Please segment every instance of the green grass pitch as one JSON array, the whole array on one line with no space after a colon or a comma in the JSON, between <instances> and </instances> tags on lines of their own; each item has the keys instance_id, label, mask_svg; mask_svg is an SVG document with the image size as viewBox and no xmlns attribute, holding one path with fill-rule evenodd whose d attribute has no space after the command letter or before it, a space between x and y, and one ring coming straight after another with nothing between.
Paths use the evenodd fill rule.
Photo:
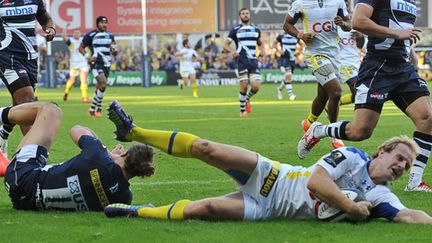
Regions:
<instances>
[{"instance_id":1,"label":"green grass pitch","mask_svg":"<svg viewBox=\"0 0 432 243\"><path fill-rule=\"evenodd\" d=\"M191 221L179 222L143 219L108 219L101 213L28 212L13 210L5 191L0 189L0 242L161 242L348 242L414 242L429 241L431 226L399 224L377 221L365 224L333 223L322 223L314 221L301 221L283 220L267 222L213 222ZM107 89L104 106L114 99L118 99L137 124L149 128L191 132L204 138L248 148L280 162L308 166L331 149L329 139L323 140L304 162L298 159L296 153L297 142L302 135L300 122L309 112L312 99L316 91L316 84L295 84L294 89L297 95L297 101L276 100L276 84L265 84L252 101L253 111L248 118L239 118L238 87L199 87L200 99L192 98L190 87L180 91L177 87L111 87ZM235 190L235 185L227 175L197 160L174 158L160 152L156 156L157 168L155 177L144 179L132 179L131 188L134 193L133 204L150 203L158 205L170 203L179 199L197 199L225 194ZM63 89L40 89L40 101L56 101L63 110L63 121L56 140L50 152L49 163L63 162L80 151L72 142L68 134L70 128L76 123L93 129L109 148L117 144L113 137L113 125L105 118L89 119L86 113L88 106L79 102L79 88L74 88L67 103L62 100ZM381 142L392 136L402 134L412 135L414 127L411 121L389 101L383 110L381 119L372 137L366 141L345 143L372 153ZM408 193L403 191L407 179L405 175L401 180L390 185L406 206L422 209L432 215L432 194ZM19 129L15 129L9 143L9 154L13 153L21 137ZM340 119L350 120L353 115L353 105L341 107ZM5 89L0 89L0 106L10 105L10 96ZM425 180L432 183L431 168L426 169ZM328 122L323 114L319 121Z\"/></svg>"}]
</instances>

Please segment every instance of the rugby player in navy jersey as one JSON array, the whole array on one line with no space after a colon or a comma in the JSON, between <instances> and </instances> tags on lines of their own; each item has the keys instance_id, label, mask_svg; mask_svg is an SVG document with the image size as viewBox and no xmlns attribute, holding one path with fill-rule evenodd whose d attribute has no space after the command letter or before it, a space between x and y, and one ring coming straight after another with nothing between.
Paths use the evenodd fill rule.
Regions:
<instances>
[{"instance_id":1,"label":"rugby player in navy jersey","mask_svg":"<svg viewBox=\"0 0 432 243\"><path fill-rule=\"evenodd\" d=\"M416 70L416 66L411 62L414 51L410 45L419 40L420 30L414 27L416 16L416 7L415 0L359 0L354 11L352 24L353 28L367 35L368 37L367 53L360 67L358 80L356 86L357 92L355 100L355 115L352 122L346 121L333 123L325 126L318 123L312 125L298 144L298 157L305 157L316 143L311 142L324 137L331 137L354 141L359 141L369 138L372 134L379 120L383 105L388 100L392 100L394 104L410 118L415 126L413 138L421 148L421 152L417 157L411 169L410 177L405 191L413 191L432 192L432 188L421 179L432 149L432 116L429 98L430 94L426 82L420 78Z\"/></svg>"},{"instance_id":2,"label":"rugby player in navy jersey","mask_svg":"<svg viewBox=\"0 0 432 243\"><path fill-rule=\"evenodd\" d=\"M289 100L295 100L297 96L293 93L292 82L292 76L295 66L295 55L297 44L299 41L297 38L292 36L287 33L285 33L277 36L272 46L280 53L279 64L281 70L284 74L284 78L281 82L277 89L277 97L280 101L283 98L282 93L283 88L285 87L289 98Z\"/></svg>"},{"instance_id":3,"label":"rugby player in navy jersey","mask_svg":"<svg viewBox=\"0 0 432 243\"><path fill-rule=\"evenodd\" d=\"M88 111L88 115L91 117L102 117L102 103L107 86L107 82L112 62L110 54L117 55L116 43L113 34L107 31L108 23L107 17L103 16L96 17L96 29L88 33L84 36L79 49L82 55L86 55L85 47L88 47L91 52L91 56L87 58L90 63L92 73L96 80L96 88L91 105Z\"/></svg>"},{"instance_id":4,"label":"rugby player in navy jersey","mask_svg":"<svg viewBox=\"0 0 432 243\"><path fill-rule=\"evenodd\" d=\"M239 9L239 15L241 23L232 29L224 42L224 50L233 56L237 61L238 77L240 85L240 92L239 96L240 106L240 117L247 117L252 110L250 99L254 95L259 91L261 79L260 72L256 55L256 46L260 46L260 55L264 57L266 56L264 46L261 40L261 32L255 25L251 24L250 17L250 11L245 8ZM236 49L231 48L230 45L233 41L236 45ZM248 91L248 82L250 82L251 87Z\"/></svg>"},{"instance_id":5,"label":"rugby player in navy jersey","mask_svg":"<svg viewBox=\"0 0 432 243\"><path fill-rule=\"evenodd\" d=\"M136 126L117 101L113 101L109 108L109 118L116 126L117 141L135 141L153 146L168 154L178 157L195 158L229 175L237 185L237 190L221 196L192 201L183 199L164 206L142 205L134 206L118 203L107 206L104 211L108 217L138 217L177 220L187 219L253 221L279 219L317 219L317 208L321 202L325 202L360 219L384 218L393 222L417 223L432 224L432 218L426 212L405 207L387 185L387 183L398 179L410 168L415 157L419 152L419 147L414 141L406 136L393 137L383 143L372 156L355 147L345 147L334 150L320 158L316 163L309 167L295 166L272 160L252 151L238 147L206 140L189 133L148 129ZM366 200L355 202L349 199L341 192L341 188L355 188L364 193Z\"/></svg>"},{"instance_id":6,"label":"rugby player in navy jersey","mask_svg":"<svg viewBox=\"0 0 432 243\"><path fill-rule=\"evenodd\" d=\"M154 173L153 158L153 149L146 145L138 144L133 145L128 149L124 149L120 144L116 145L112 151L108 151L105 145L99 140L94 132L88 128L76 125L70 131L71 140L82 150L79 154L62 163L47 165L48 153L60 126L62 112L55 104L49 103L32 102L11 107L0 108L0 124L14 124L31 126L29 132L23 137L11 162L7 168L4 182L8 194L15 209L40 211L45 210L80 211L100 211L110 203L130 203L132 199L132 194L129 188L128 180L135 176L147 177Z\"/></svg>"},{"instance_id":7,"label":"rugby player in navy jersey","mask_svg":"<svg viewBox=\"0 0 432 243\"><path fill-rule=\"evenodd\" d=\"M36 20L42 27L47 41L51 41L54 37L56 33L53 22L45 7L43 0L29 0L25 1L19 0L6 0L0 2L0 78L7 88L12 97L12 104L15 105L34 101L34 90L36 86L38 73L38 49L36 39ZM0 150L7 156L7 142L9 135L13 130L13 126L4 125L0 127ZM30 128L22 125L21 129L24 136Z\"/></svg>"}]
</instances>

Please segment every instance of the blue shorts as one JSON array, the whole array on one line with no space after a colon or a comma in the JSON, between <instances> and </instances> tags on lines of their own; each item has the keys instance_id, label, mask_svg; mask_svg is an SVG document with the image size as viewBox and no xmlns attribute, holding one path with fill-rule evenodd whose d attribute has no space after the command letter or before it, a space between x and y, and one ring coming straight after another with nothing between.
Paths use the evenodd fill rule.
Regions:
<instances>
[{"instance_id":1,"label":"blue shorts","mask_svg":"<svg viewBox=\"0 0 432 243\"><path fill-rule=\"evenodd\" d=\"M287 68L291 68L292 73L293 72L295 67L295 61L290 60L288 57L285 57L281 56L281 57L278 62L279 62L279 66L282 67Z\"/></svg>"},{"instance_id":2,"label":"blue shorts","mask_svg":"<svg viewBox=\"0 0 432 243\"><path fill-rule=\"evenodd\" d=\"M388 100L392 100L394 103L400 110L405 111L410 104L420 97L430 95L426 82L422 79L419 76L413 65L409 62L397 61L375 56L366 56L361 65L359 71L358 80L356 84L356 89L355 108L365 108L373 110L380 113L384 103Z\"/></svg>"},{"instance_id":3,"label":"blue shorts","mask_svg":"<svg viewBox=\"0 0 432 243\"><path fill-rule=\"evenodd\" d=\"M24 59L19 59L12 56L0 54L0 77L3 82L8 89L10 94L12 95L19 89L24 87L31 86L33 89L37 83L38 68L38 64L37 59L30 60Z\"/></svg>"},{"instance_id":4,"label":"blue shorts","mask_svg":"<svg viewBox=\"0 0 432 243\"><path fill-rule=\"evenodd\" d=\"M4 182L9 196L15 209L32 210L37 210L36 202L37 192L38 192L37 188L40 172L40 168L44 167L48 156L46 148L32 144L31 145L27 145L17 151L13 157L11 162L7 168Z\"/></svg>"},{"instance_id":5,"label":"blue shorts","mask_svg":"<svg viewBox=\"0 0 432 243\"><path fill-rule=\"evenodd\" d=\"M237 59L238 69L239 75L242 75L250 73L260 74L260 71L258 65L258 60L256 59L250 59L246 57L242 56L238 56Z\"/></svg>"},{"instance_id":6,"label":"blue shorts","mask_svg":"<svg viewBox=\"0 0 432 243\"><path fill-rule=\"evenodd\" d=\"M104 64L103 64L96 63L91 65L91 68L93 76L96 77L101 74L104 74L107 79L109 76L110 71L110 67L105 67Z\"/></svg>"}]
</instances>

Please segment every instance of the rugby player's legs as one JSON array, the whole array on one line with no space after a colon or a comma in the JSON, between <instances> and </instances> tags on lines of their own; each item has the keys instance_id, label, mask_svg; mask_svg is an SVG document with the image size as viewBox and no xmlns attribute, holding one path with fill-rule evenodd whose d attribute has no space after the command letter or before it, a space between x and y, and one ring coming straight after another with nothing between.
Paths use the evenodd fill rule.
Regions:
<instances>
[{"instance_id":1,"label":"rugby player's legs","mask_svg":"<svg viewBox=\"0 0 432 243\"><path fill-rule=\"evenodd\" d=\"M312 67L314 76L315 76L318 82L317 95L312 103L311 113L316 116L320 116L328 101L328 116L330 122L335 122L337 119L339 106L339 102L341 94L341 88L340 84L336 75L337 66L336 61L328 57L321 55L317 55L313 56L307 55L307 61L308 65Z\"/></svg>"},{"instance_id":2,"label":"rugby player's legs","mask_svg":"<svg viewBox=\"0 0 432 243\"><path fill-rule=\"evenodd\" d=\"M213 221L220 220L235 220L239 221L244 219L244 208L245 206L243 197L243 193L239 192L235 192L220 197L208 198L200 200L190 202L184 209L184 219L190 219L213 220Z\"/></svg>"},{"instance_id":3,"label":"rugby player's legs","mask_svg":"<svg viewBox=\"0 0 432 243\"><path fill-rule=\"evenodd\" d=\"M8 112L5 110L8 110L3 108L2 117L6 111L9 123L21 125L31 126L31 128L21 141L17 149L17 150L26 145L35 144L42 146L49 150L60 125L62 113L59 107L52 103L31 102L11 107Z\"/></svg>"},{"instance_id":4,"label":"rugby player's legs","mask_svg":"<svg viewBox=\"0 0 432 243\"><path fill-rule=\"evenodd\" d=\"M427 134L431 134L432 136L432 118L431 107L429 99L429 96L422 96L418 98L413 102L406 108L405 112L408 116L412 120L416 127L416 131L418 131Z\"/></svg>"},{"instance_id":5,"label":"rugby player's legs","mask_svg":"<svg viewBox=\"0 0 432 243\"><path fill-rule=\"evenodd\" d=\"M208 140L200 139L196 139L192 145L191 152L192 156L205 162L208 164L226 172L235 178L238 182L244 182L247 178L253 171L256 167L258 155L254 152L238 147L230 145L214 142Z\"/></svg>"},{"instance_id":6,"label":"rugby player's legs","mask_svg":"<svg viewBox=\"0 0 432 243\"><path fill-rule=\"evenodd\" d=\"M1 77L8 89L12 97L12 104L17 105L34 101L34 89L37 82L37 61L33 60L28 61L28 60L13 59L14 65L12 68L9 63L2 68L2 72ZM31 127L20 125L22 133L25 135Z\"/></svg>"}]
</instances>

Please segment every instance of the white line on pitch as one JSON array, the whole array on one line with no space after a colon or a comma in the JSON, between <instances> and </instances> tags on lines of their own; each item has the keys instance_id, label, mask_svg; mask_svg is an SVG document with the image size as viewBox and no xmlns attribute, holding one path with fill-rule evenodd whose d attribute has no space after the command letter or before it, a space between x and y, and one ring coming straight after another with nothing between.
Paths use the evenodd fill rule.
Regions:
<instances>
[{"instance_id":1,"label":"white line on pitch","mask_svg":"<svg viewBox=\"0 0 432 243\"><path fill-rule=\"evenodd\" d=\"M219 183L234 182L233 180L225 179L223 180L189 180L173 181L169 181L149 182L132 182L131 185L136 186L150 186L165 185L184 184L203 184L201 185L208 184Z\"/></svg>"}]
</instances>

